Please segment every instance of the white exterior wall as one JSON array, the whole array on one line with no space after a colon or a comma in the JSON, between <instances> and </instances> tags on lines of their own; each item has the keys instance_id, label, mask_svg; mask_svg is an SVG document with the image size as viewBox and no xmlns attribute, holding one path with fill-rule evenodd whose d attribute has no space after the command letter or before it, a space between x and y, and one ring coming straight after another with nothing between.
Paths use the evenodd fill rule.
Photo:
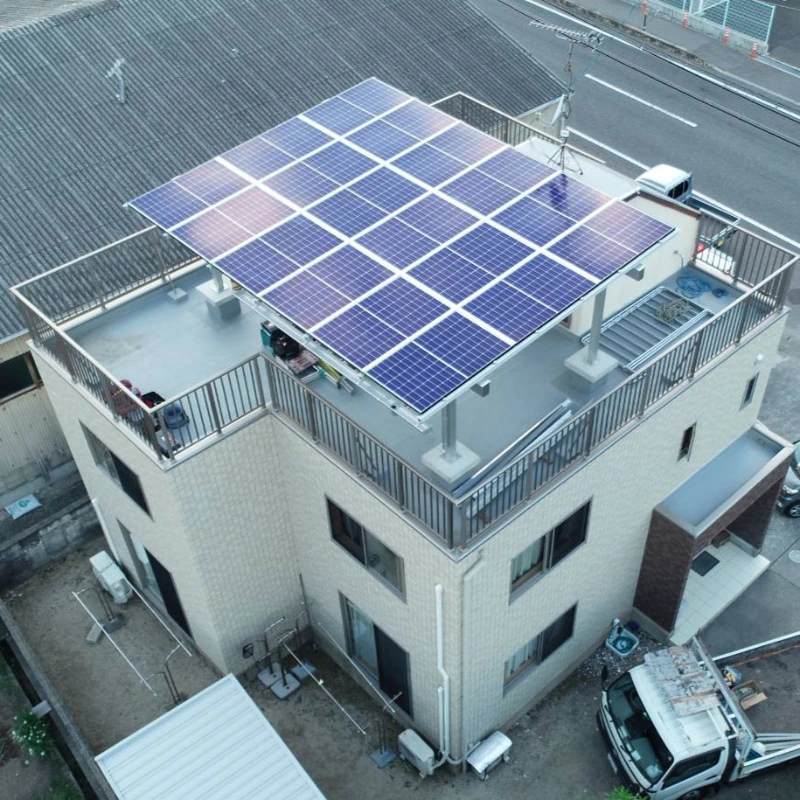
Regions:
<instances>
[{"instance_id":1,"label":"white exterior wall","mask_svg":"<svg viewBox=\"0 0 800 800\"><path fill-rule=\"evenodd\" d=\"M70 460L69 448L56 418L45 389L41 387L31 389L5 401L0 401L0 495L10 491L42 474L42 465L46 462L50 469L59 466ZM0 344L0 363L25 353L28 349L25 335Z\"/></svg>"},{"instance_id":2,"label":"white exterior wall","mask_svg":"<svg viewBox=\"0 0 800 800\"><path fill-rule=\"evenodd\" d=\"M563 482L457 562L441 550L349 470L282 421L267 414L165 472L42 357L39 364L89 493L100 502L119 556L132 568L114 518L130 529L172 573L196 642L220 669L241 671L240 648L281 615L291 623L302 608L298 574L303 575L312 616L341 648L347 648L340 595L344 595L409 654L414 725L438 747L438 687L442 682L436 666L435 586L444 587L445 667L451 678L451 742L454 755L462 753L462 712L465 742L473 742L515 716L558 682L605 634L613 618L630 614L653 507L755 422L784 323L782 319L663 401L661 408L577 468ZM510 560L592 497L588 540L509 604ZM332 500L404 560L405 596L400 598L331 538L325 497ZM522 677L504 694L504 661L577 601L575 635L540 666ZM138 474L153 515L151 520L94 463L79 425L81 421ZM684 429L698 423L691 458L678 462L677 455ZM754 402L740 410L746 381L760 371Z\"/></svg>"},{"instance_id":3,"label":"white exterior wall","mask_svg":"<svg viewBox=\"0 0 800 800\"><path fill-rule=\"evenodd\" d=\"M222 671L240 671L250 664L241 660L241 645L261 638L265 628L278 617L298 614L301 607L301 594L293 542L287 532L288 525L280 486L274 476L281 475L272 441L274 420L266 415L202 451L179 466L166 471L143 451L45 358L38 357L37 362L90 497L98 501L111 538L111 548L133 576L137 575L133 560L119 528L118 521L141 540L142 544L171 572L194 639L200 650ZM138 476L150 510L149 516L95 463L81 427L81 422Z\"/></svg>"},{"instance_id":4,"label":"white exterior wall","mask_svg":"<svg viewBox=\"0 0 800 800\"><path fill-rule=\"evenodd\" d=\"M627 618L631 611L653 507L755 423L770 369L775 364L783 323L782 319L706 373L699 374L685 391L668 396L661 407L605 450L578 467L571 476L483 544L483 564L475 573L474 602L463 610L470 647L465 682L467 742L476 740L516 715L555 684L605 636L614 617ZM591 498L592 505L586 542L509 603L511 559ZM574 637L503 693L504 661L578 601ZM697 423L690 459L677 460L684 429ZM759 370L762 374L752 403L740 409L746 383ZM756 354L762 354L765 359L756 365Z\"/></svg>"}]
</instances>

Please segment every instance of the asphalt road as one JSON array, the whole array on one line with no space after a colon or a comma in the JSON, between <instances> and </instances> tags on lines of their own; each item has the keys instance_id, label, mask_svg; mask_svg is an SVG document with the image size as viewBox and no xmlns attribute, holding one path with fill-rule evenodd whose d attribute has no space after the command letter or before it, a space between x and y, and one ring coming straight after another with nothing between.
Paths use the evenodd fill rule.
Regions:
<instances>
[{"instance_id":1,"label":"asphalt road","mask_svg":"<svg viewBox=\"0 0 800 800\"><path fill-rule=\"evenodd\" d=\"M606 37L597 52L576 45L573 63L575 93L569 122L576 145L593 152L627 175L639 174L642 166L666 162L693 171L696 189L793 238L800 234L800 217L796 205L797 187L800 183L800 107L793 117L764 108L662 58ZM569 44L552 32L528 25L530 17L577 30L584 29L581 21L567 19L526 0L473 0L473 4L554 73L564 76ZM591 139L605 144L610 150L592 143Z\"/></svg>"}]
</instances>

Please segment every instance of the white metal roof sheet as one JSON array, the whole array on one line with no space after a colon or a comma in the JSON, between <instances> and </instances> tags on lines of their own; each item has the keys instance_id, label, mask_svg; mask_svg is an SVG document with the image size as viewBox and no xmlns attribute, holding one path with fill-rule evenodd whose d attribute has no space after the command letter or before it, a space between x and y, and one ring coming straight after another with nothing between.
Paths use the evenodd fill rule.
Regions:
<instances>
[{"instance_id":1,"label":"white metal roof sheet","mask_svg":"<svg viewBox=\"0 0 800 800\"><path fill-rule=\"evenodd\" d=\"M120 800L238 800L262 798L273 800L326 800L322 794L272 726L233 675L228 675L181 705L170 711L96 757L97 762Z\"/></svg>"}]
</instances>

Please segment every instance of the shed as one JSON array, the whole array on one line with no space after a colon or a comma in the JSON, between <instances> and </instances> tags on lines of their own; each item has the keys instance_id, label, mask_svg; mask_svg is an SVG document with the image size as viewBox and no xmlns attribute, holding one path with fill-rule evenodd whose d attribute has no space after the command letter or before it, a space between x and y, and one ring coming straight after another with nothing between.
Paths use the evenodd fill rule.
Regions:
<instances>
[{"instance_id":1,"label":"shed","mask_svg":"<svg viewBox=\"0 0 800 800\"><path fill-rule=\"evenodd\" d=\"M239 798L269 798L273 800L326 800L323 795L258 707L233 675L228 675L206 689L97 756L96 760L119 800L235 800Z\"/></svg>"}]
</instances>

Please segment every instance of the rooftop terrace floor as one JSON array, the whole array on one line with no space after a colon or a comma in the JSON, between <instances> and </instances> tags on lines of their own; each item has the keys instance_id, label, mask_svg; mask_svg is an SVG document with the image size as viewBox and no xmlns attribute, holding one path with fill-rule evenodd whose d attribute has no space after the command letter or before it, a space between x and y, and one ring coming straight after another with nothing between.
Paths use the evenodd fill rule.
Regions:
<instances>
[{"instance_id":1,"label":"rooftop terrace floor","mask_svg":"<svg viewBox=\"0 0 800 800\"><path fill-rule=\"evenodd\" d=\"M198 286L210 278L206 268L197 268L176 281L189 297L178 303L167 297L169 286L156 288L70 329L68 334L118 380L127 379L144 393L154 391L170 400L263 350L260 334L261 316L248 303L241 303L241 315L220 322L210 314ZM629 376L621 367L614 370L603 385L590 392L576 384L563 362L582 347L577 338L559 325L522 350L490 375L491 387L487 397L468 392L458 400L458 440L479 456L478 471L561 405L573 416ZM439 481L422 463L422 455L440 444L441 418L430 419L430 430L423 434L359 388L352 395L320 377L308 387L429 478ZM694 300L716 314L739 294L731 289L722 299L707 292ZM674 275L664 285L675 287Z\"/></svg>"}]
</instances>

